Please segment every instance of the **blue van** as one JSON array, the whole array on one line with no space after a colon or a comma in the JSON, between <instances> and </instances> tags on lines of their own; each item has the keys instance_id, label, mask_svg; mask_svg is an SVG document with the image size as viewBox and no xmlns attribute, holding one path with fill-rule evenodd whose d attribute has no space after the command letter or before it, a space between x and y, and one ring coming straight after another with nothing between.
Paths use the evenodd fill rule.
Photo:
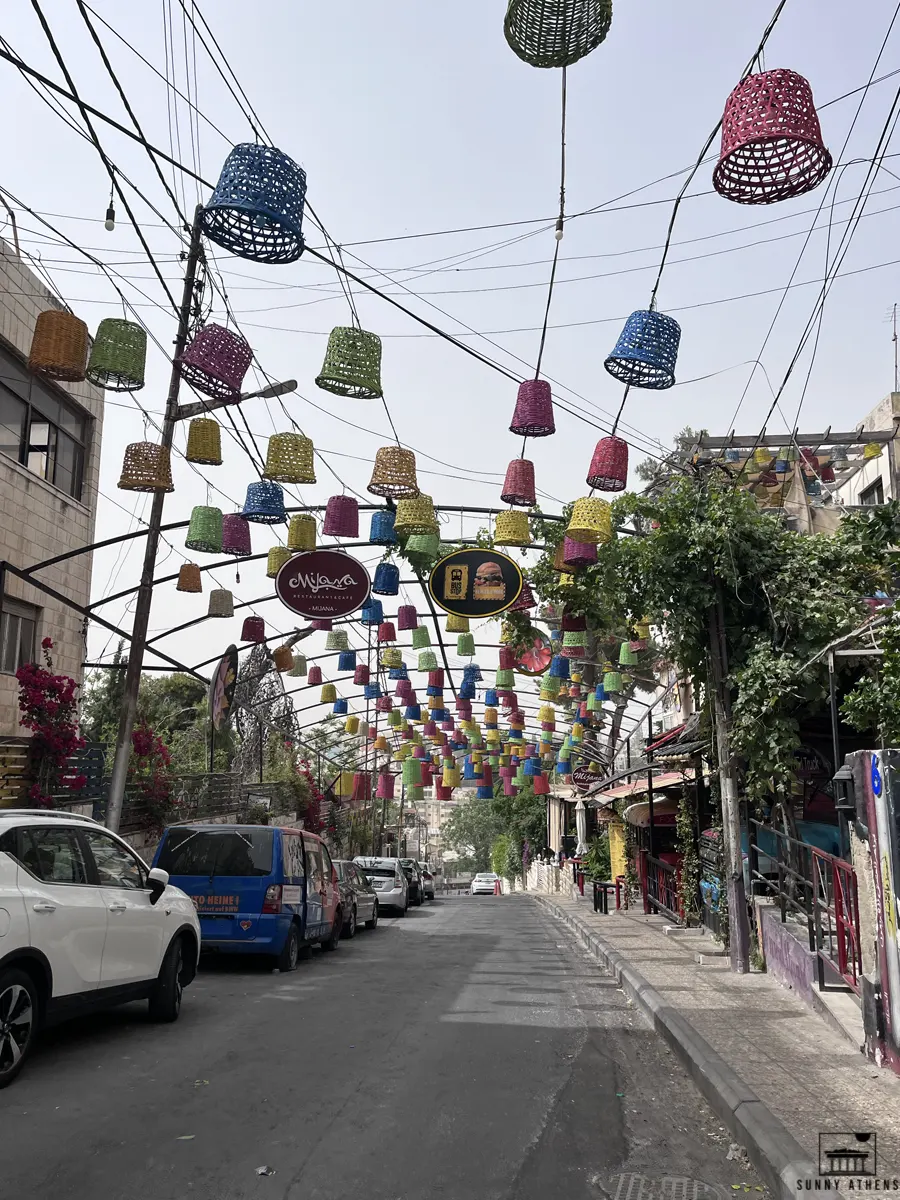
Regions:
<instances>
[{"instance_id":1,"label":"blue van","mask_svg":"<svg viewBox=\"0 0 900 1200\"><path fill-rule=\"evenodd\" d=\"M295 970L302 949L316 942L331 951L339 945L343 922L337 873L323 840L313 833L290 827L198 823L167 827L152 864L168 872L170 881L190 896L198 913L201 931L201 952L256 953L273 957L281 971Z\"/></svg>"}]
</instances>

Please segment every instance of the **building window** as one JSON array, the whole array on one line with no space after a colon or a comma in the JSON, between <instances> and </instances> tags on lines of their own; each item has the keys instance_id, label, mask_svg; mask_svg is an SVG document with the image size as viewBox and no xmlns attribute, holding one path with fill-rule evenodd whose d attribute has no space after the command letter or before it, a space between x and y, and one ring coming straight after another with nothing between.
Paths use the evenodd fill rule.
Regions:
<instances>
[{"instance_id":1,"label":"building window","mask_svg":"<svg viewBox=\"0 0 900 1200\"><path fill-rule=\"evenodd\" d=\"M859 504L866 506L884 505L884 492L883 481L880 477L872 484L861 491L859 495Z\"/></svg>"},{"instance_id":2,"label":"building window","mask_svg":"<svg viewBox=\"0 0 900 1200\"><path fill-rule=\"evenodd\" d=\"M75 499L81 499L83 481L85 452L89 437L89 418L42 381L29 374L23 365L4 348L0 346L0 451Z\"/></svg>"},{"instance_id":3,"label":"building window","mask_svg":"<svg viewBox=\"0 0 900 1200\"><path fill-rule=\"evenodd\" d=\"M0 615L0 672L13 674L22 666L35 660L36 633L41 610L35 606L7 597L3 597Z\"/></svg>"}]
</instances>

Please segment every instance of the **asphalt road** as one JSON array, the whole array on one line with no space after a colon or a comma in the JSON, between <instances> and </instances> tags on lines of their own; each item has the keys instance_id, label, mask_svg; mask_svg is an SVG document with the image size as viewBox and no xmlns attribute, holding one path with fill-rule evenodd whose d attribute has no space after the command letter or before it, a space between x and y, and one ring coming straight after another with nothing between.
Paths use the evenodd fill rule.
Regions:
<instances>
[{"instance_id":1,"label":"asphalt road","mask_svg":"<svg viewBox=\"0 0 900 1200\"><path fill-rule=\"evenodd\" d=\"M273 1198L303 1200L723 1200L760 1184L746 1163L727 1155L730 1140L673 1056L616 987L532 898L523 897L441 899L343 943L333 956L318 951L291 976L268 971L247 960L220 961L202 971L186 995L180 1020L172 1026L152 1026L138 1005L50 1031L18 1082L0 1094L0 1197L18 1200L153 1200Z\"/></svg>"}]
</instances>

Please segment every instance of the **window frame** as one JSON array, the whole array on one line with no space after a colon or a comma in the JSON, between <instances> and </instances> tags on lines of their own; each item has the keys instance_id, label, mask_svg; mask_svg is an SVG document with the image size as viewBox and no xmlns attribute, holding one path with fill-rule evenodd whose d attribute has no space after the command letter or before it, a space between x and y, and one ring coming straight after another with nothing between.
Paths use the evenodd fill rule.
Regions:
<instances>
[{"instance_id":1,"label":"window frame","mask_svg":"<svg viewBox=\"0 0 900 1200\"><path fill-rule=\"evenodd\" d=\"M83 845L83 852L92 878L91 883L95 886L128 892L146 892L149 888L149 870L137 854L128 844L121 841L105 829L88 827L74 830ZM101 878L99 866L94 856L93 847L90 840L91 835L107 840L135 862L141 881L141 886L136 888L112 882L106 882Z\"/></svg>"},{"instance_id":2,"label":"window frame","mask_svg":"<svg viewBox=\"0 0 900 1200\"><path fill-rule=\"evenodd\" d=\"M19 668L27 663L35 661L39 628L43 609L39 607L5 594L0 594L0 674L15 675ZM17 621L17 660L21 653L21 636L22 622L27 621L32 623L30 655L23 658L12 670L7 669L5 657L8 624L13 620ZM22 611L15 611L17 607Z\"/></svg>"},{"instance_id":3,"label":"window frame","mask_svg":"<svg viewBox=\"0 0 900 1200\"><path fill-rule=\"evenodd\" d=\"M870 484L859 492L859 502L861 506L874 507L885 504L884 491L884 479L880 476ZM870 496L874 497L871 499L867 498Z\"/></svg>"},{"instance_id":4,"label":"window frame","mask_svg":"<svg viewBox=\"0 0 900 1200\"><path fill-rule=\"evenodd\" d=\"M34 824L16 827L17 861L22 869L34 880L49 887L91 887L94 883L91 877L93 868L93 860L86 852L85 847L80 838L81 829L59 824L53 825ZM86 876L84 881L48 880L30 870L23 857L23 834L33 835L37 831L60 833L67 835L78 849L81 855Z\"/></svg>"}]
</instances>

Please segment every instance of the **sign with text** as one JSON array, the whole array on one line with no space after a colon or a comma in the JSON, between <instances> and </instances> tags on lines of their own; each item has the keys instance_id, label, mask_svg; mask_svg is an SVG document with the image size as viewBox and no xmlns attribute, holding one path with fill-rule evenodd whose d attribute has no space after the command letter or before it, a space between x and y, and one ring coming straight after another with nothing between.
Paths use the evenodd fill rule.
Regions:
<instances>
[{"instance_id":1,"label":"sign with text","mask_svg":"<svg viewBox=\"0 0 900 1200\"><path fill-rule=\"evenodd\" d=\"M477 618L494 616L508 609L519 597L523 584L522 570L511 558L493 549L469 548L453 552L438 562L432 571L429 580L429 591L435 602L446 611L454 615Z\"/></svg>"},{"instance_id":2,"label":"sign with text","mask_svg":"<svg viewBox=\"0 0 900 1200\"><path fill-rule=\"evenodd\" d=\"M598 773L591 771L590 767L586 765L582 765L575 769L572 774L572 784L578 790L584 792L592 785L599 782L600 776Z\"/></svg>"},{"instance_id":3,"label":"sign with text","mask_svg":"<svg viewBox=\"0 0 900 1200\"><path fill-rule=\"evenodd\" d=\"M275 579L276 594L291 611L308 618L335 618L349 615L361 607L369 597L371 585L370 577L362 564L345 553L335 550L319 549L296 555L282 566Z\"/></svg>"}]
</instances>

